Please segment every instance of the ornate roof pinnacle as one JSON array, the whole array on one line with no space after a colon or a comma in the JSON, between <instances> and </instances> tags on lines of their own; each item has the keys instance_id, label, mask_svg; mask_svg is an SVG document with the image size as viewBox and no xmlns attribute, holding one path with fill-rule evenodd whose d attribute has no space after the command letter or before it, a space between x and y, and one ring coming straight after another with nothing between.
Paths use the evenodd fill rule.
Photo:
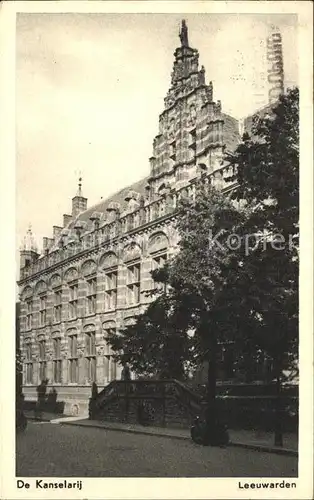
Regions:
<instances>
[{"instance_id":1,"label":"ornate roof pinnacle","mask_svg":"<svg viewBox=\"0 0 314 500\"><path fill-rule=\"evenodd\" d=\"M37 252L37 246L32 232L32 228L31 223L30 223L27 231L23 241L22 247L21 249L26 251L30 251Z\"/></svg>"},{"instance_id":2,"label":"ornate roof pinnacle","mask_svg":"<svg viewBox=\"0 0 314 500\"><path fill-rule=\"evenodd\" d=\"M179 33L179 37L181 42L181 46L184 47L189 47L188 36L188 29L186 23L186 22L183 18L181 25L181 29Z\"/></svg>"},{"instance_id":3,"label":"ornate roof pinnacle","mask_svg":"<svg viewBox=\"0 0 314 500\"><path fill-rule=\"evenodd\" d=\"M79 178L78 189L77 196L82 196L82 179L81 174Z\"/></svg>"}]
</instances>

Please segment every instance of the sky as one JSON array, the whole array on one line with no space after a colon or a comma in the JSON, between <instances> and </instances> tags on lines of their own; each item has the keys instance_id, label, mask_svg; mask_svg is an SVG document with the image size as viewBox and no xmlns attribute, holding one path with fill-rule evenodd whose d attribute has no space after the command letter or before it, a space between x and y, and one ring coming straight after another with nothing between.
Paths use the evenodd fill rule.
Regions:
<instances>
[{"instance_id":1,"label":"sky","mask_svg":"<svg viewBox=\"0 0 314 500\"><path fill-rule=\"evenodd\" d=\"M158 117L163 109L163 101L169 87L175 48L180 45L178 35L181 19L185 18L188 26L190 46L199 50L200 56L199 62L206 67L206 83L212 80L214 88L214 100L221 100L223 110L237 118L246 116L267 102L265 81L266 57L265 42L270 24L278 26L282 34L285 78L286 86L298 85L297 50L297 19L295 15L207 14L18 14L16 29L16 225L18 245L30 224L40 249L43 236L52 237L52 225L62 225L62 214L71 212L71 198L76 194L79 174L83 176L83 193L91 206L125 186L149 174L149 158L152 153L153 138L158 132Z\"/></svg>"}]
</instances>

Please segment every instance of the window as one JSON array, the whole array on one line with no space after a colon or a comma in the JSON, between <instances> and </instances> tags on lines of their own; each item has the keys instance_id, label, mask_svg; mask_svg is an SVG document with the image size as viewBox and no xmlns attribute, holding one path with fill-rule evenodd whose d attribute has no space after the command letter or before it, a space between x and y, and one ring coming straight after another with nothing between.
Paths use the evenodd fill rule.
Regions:
<instances>
[{"instance_id":1,"label":"window","mask_svg":"<svg viewBox=\"0 0 314 500\"><path fill-rule=\"evenodd\" d=\"M96 277L93 278L88 280L87 283L87 292L86 313L88 314L92 314L96 312L96 304L97 290L96 292L97 286L97 281Z\"/></svg>"},{"instance_id":2,"label":"window","mask_svg":"<svg viewBox=\"0 0 314 500\"><path fill-rule=\"evenodd\" d=\"M106 382L110 382L117 379L117 368L116 363L113 359L111 348L109 347L107 343L107 339L111 334L116 332L116 328L109 328L105 330L104 334L106 345L107 352L106 353L104 357L104 374Z\"/></svg>"},{"instance_id":3,"label":"window","mask_svg":"<svg viewBox=\"0 0 314 500\"><path fill-rule=\"evenodd\" d=\"M167 259L167 255L165 254L161 254L163 255L154 256L152 260L152 271L161 268L165 265ZM152 278L152 289L162 290L166 291L166 284L155 282Z\"/></svg>"},{"instance_id":4,"label":"window","mask_svg":"<svg viewBox=\"0 0 314 500\"><path fill-rule=\"evenodd\" d=\"M53 315L55 324L56 323L61 322L62 302L62 290L60 289L58 290L56 290L54 294L54 313Z\"/></svg>"},{"instance_id":5,"label":"window","mask_svg":"<svg viewBox=\"0 0 314 500\"><path fill-rule=\"evenodd\" d=\"M164 215L165 213L165 201L164 199L160 201L158 205L158 216L160 217Z\"/></svg>"},{"instance_id":6,"label":"window","mask_svg":"<svg viewBox=\"0 0 314 500\"><path fill-rule=\"evenodd\" d=\"M170 149L169 154L170 158L174 161L176 161L176 145L175 140L174 142L170 144L169 149Z\"/></svg>"},{"instance_id":7,"label":"window","mask_svg":"<svg viewBox=\"0 0 314 500\"><path fill-rule=\"evenodd\" d=\"M31 344L26 344L25 349L25 363L26 367L25 380L26 384L32 384L33 382L33 365L32 352L32 348Z\"/></svg>"},{"instance_id":8,"label":"window","mask_svg":"<svg viewBox=\"0 0 314 500\"><path fill-rule=\"evenodd\" d=\"M140 264L136 264L129 266L127 269L127 302L129 305L134 304L136 304L140 302Z\"/></svg>"},{"instance_id":9,"label":"window","mask_svg":"<svg viewBox=\"0 0 314 500\"><path fill-rule=\"evenodd\" d=\"M90 332L85 334L85 369L86 377L89 382L94 382L96 379L96 359L95 336L95 332Z\"/></svg>"},{"instance_id":10,"label":"window","mask_svg":"<svg viewBox=\"0 0 314 500\"><path fill-rule=\"evenodd\" d=\"M111 310L116 308L117 302L117 271L114 271L106 273L105 278L105 310Z\"/></svg>"},{"instance_id":11,"label":"window","mask_svg":"<svg viewBox=\"0 0 314 500\"><path fill-rule=\"evenodd\" d=\"M69 288L69 315L69 319L72 319L77 317L78 307L78 285L77 283L72 285Z\"/></svg>"},{"instance_id":12,"label":"window","mask_svg":"<svg viewBox=\"0 0 314 500\"><path fill-rule=\"evenodd\" d=\"M26 329L29 330L32 328L32 318L33 304L32 299L26 301Z\"/></svg>"},{"instance_id":13,"label":"window","mask_svg":"<svg viewBox=\"0 0 314 500\"><path fill-rule=\"evenodd\" d=\"M47 296L45 295L41 296L40 295L40 299L39 318L39 325L41 326L45 326L46 324L46 314L47 300Z\"/></svg>"},{"instance_id":14,"label":"window","mask_svg":"<svg viewBox=\"0 0 314 500\"><path fill-rule=\"evenodd\" d=\"M77 383L78 381L78 363L77 342L77 335L72 335L68 337L69 347L69 358L68 362L69 366L69 382L72 383Z\"/></svg>"},{"instance_id":15,"label":"window","mask_svg":"<svg viewBox=\"0 0 314 500\"><path fill-rule=\"evenodd\" d=\"M42 381L46 379L46 370L47 366L46 357L46 344L45 340L43 340L39 342L39 380Z\"/></svg>"},{"instance_id":16,"label":"window","mask_svg":"<svg viewBox=\"0 0 314 500\"><path fill-rule=\"evenodd\" d=\"M196 157L196 131L195 129L189 132L189 139L190 159Z\"/></svg>"},{"instance_id":17,"label":"window","mask_svg":"<svg viewBox=\"0 0 314 500\"><path fill-rule=\"evenodd\" d=\"M62 379L62 370L61 349L61 338L54 338L53 341L53 377L54 383L61 383Z\"/></svg>"}]
</instances>

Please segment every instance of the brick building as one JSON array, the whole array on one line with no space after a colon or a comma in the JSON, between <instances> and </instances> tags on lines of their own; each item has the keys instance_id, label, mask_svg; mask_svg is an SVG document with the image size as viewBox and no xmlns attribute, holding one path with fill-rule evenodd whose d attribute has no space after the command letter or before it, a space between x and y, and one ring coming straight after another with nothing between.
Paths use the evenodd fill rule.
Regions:
<instances>
[{"instance_id":1,"label":"brick building","mask_svg":"<svg viewBox=\"0 0 314 500\"><path fill-rule=\"evenodd\" d=\"M42 379L48 378L58 394L58 400L64 401L66 413L76 413L86 411L92 381L96 381L100 388L121 375L121 368L114 363L106 338L112 330L119 330L133 321L135 316L144 310L150 298L144 293L154 287L150 271L159 266L176 251L178 241L174 225L176 204L182 195L194 196L195 180L201 175L226 191L232 187L224 182L224 177L229 175L228 167L223 161L224 151L233 151L240 139L238 121L223 112L220 101L214 102L212 82L206 83L204 67L199 68L199 52L189 46L187 26L183 20L180 35L180 46L175 50L170 88L164 100L164 108L159 117L159 129L154 141L148 176L89 209L80 181L77 194L73 197L71 213L63 215L63 226L53 226L53 238L44 238L42 253L37 252L30 229L21 250L20 291L21 310L20 317L21 345L23 356L23 390L26 400L36 400L36 387Z\"/></svg>"}]
</instances>

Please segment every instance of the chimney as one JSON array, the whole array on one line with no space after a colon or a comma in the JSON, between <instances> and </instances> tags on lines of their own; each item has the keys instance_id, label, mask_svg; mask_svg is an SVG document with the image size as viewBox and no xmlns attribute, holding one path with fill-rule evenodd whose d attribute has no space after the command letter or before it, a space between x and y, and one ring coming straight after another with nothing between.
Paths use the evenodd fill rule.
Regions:
<instances>
[{"instance_id":1,"label":"chimney","mask_svg":"<svg viewBox=\"0 0 314 500\"><path fill-rule=\"evenodd\" d=\"M69 226L67 225L71 222L72 218L72 215L64 214L63 217L63 227Z\"/></svg>"},{"instance_id":2,"label":"chimney","mask_svg":"<svg viewBox=\"0 0 314 500\"><path fill-rule=\"evenodd\" d=\"M63 227L57 226L53 226L53 239L56 240L60 234L63 229Z\"/></svg>"},{"instance_id":3,"label":"chimney","mask_svg":"<svg viewBox=\"0 0 314 500\"><path fill-rule=\"evenodd\" d=\"M48 243L49 238L47 237L43 237L43 250L44 254L49 248Z\"/></svg>"}]
</instances>

